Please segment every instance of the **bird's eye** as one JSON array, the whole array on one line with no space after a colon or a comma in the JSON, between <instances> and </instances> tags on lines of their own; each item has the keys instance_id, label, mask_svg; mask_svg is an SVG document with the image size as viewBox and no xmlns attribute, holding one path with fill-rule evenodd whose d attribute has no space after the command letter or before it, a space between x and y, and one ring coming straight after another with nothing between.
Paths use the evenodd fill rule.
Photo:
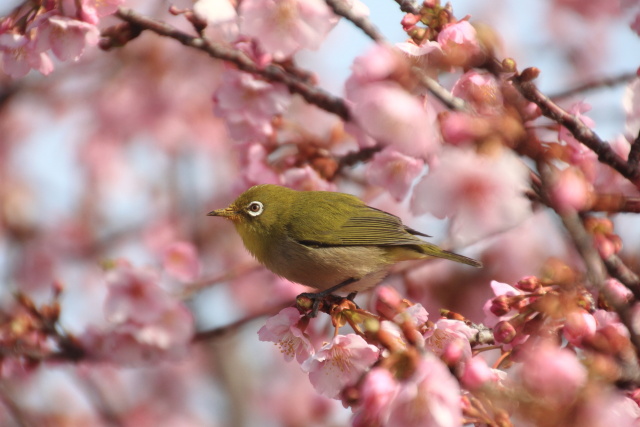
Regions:
<instances>
[{"instance_id":1,"label":"bird's eye","mask_svg":"<svg viewBox=\"0 0 640 427\"><path fill-rule=\"evenodd\" d=\"M252 216L259 216L263 211L264 207L262 203L258 201L252 201L247 207L247 212Z\"/></svg>"}]
</instances>

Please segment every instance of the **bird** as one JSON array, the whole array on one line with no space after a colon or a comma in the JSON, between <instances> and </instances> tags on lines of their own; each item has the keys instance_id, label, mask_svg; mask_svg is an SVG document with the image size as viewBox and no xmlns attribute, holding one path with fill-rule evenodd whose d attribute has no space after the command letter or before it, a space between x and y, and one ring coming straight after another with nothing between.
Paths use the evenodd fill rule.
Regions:
<instances>
[{"instance_id":1,"label":"bird","mask_svg":"<svg viewBox=\"0 0 640 427\"><path fill-rule=\"evenodd\" d=\"M275 274L291 281L321 291L314 294L302 294L314 298L319 298L335 292L351 294L369 289L381 282L389 273L392 266L401 261L426 259L433 257L446 259L475 267L483 267L479 261L443 249L418 237L431 237L403 224L399 217L367 205L356 196L344 193L325 191L300 191L273 184L261 184L250 188L240 195L228 207L211 211L206 215L226 218L233 223L246 248L258 261Z\"/></svg>"}]
</instances>

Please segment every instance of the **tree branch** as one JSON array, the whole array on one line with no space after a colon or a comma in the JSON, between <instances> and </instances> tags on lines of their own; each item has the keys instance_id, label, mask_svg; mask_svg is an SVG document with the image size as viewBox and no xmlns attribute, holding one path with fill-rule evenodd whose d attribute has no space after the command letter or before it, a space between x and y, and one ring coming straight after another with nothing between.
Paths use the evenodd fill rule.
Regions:
<instances>
[{"instance_id":1,"label":"tree branch","mask_svg":"<svg viewBox=\"0 0 640 427\"><path fill-rule=\"evenodd\" d=\"M384 37L372 23L368 18L356 15L352 12L352 8L347 5L347 2L340 0L325 0L326 4L332 9L335 14L341 16L350 21L364 32L368 37L377 42L384 42Z\"/></svg>"},{"instance_id":2,"label":"tree branch","mask_svg":"<svg viewBox=\"0 0 640 427\"><path fill-rule=\"evenodd\" d=\"M174 39L186 46L192 47L205 52L214 58L223 60L235 64L240 70L264 77L269 80L285 84L291 92L299 94L308 102L339 116L347 122L350 118L350 114L347 106L343 99L336 97L321 89L311 86L297 77L289 74L280 67L272 64L268 65L263 68L258 67L249 57L242 52L211 41L205 38L190 35L164 22L146 17L128 8L121 7L115 15L121 19L140 29L152 31L160 35Z\"/></svg>"},{"instance_id":3,"label":"tree branch","mask_svg":"<svg viewBox=\"0 0 640 427\"><path fill-rule=\"evenodd\" d=\"M610 87L626 83L637 77L637 73L634 71L611 77L606 77L588 82L552 95L549 97L555 102L583 92L595 90L605 87Z\"/></svg>"},{"instance_id":4,"label":"tree branch","mask_svg":"<svg viewBox=\"0 0 640 427\"><path fill-rule=\"evenodd\" d=\"M526 99L536 104L541 110L543 115L553 120L568 129L576 139L596 153L600 161L612 167L640 188L640 171L636 165L630 165L623 159L614 152L610 145L605 142L580 120L563 109L556 104L538 90L534 83L522 78L522 73L512 78L514 85Z\"/></svg>"}]
</instances>

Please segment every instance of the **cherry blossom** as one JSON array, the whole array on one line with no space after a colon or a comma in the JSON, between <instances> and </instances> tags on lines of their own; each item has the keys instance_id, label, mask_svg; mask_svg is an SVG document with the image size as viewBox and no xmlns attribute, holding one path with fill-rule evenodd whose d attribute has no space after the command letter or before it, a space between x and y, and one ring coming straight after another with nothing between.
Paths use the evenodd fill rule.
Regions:
<instances>
[{"instance_id":1,"label":"cherry blossom","mask_svg":"<svg viewBox=\"0 0 640 427\"><path fill-rule=\"evenodd\" d=\"M193 281L199 276L201 267L196 248L192 243L183 241L177 241L168 246L164 251L163 262L164 267L167 272L174 277L184 282Z\"/></svg>"},{"instance_id":2,"label":"cherry blossom","mask_svg":"<svg viewBox=\"0 0 640 427\"><path fill-rule=\"evenodd\" d=\"M48 55L37 47L33 39L25 35L13 33L0 34L0 51L2 54L2 68L4 72L14 78L19 78L25 76L31 69L35 69L46 76L53 71L53 63Z\"/></svg>"},{"instance_id":3,"label":"cherry blossom","mask_svg":"<svg viewBox=\"0 0 640 427\"><path fill-rule=\"evenodd\" d=\"M433 110L427 108L418 100L395 83L391 82L378 82L367 84L356 90L349 90L348 97L353 103L353 115L360 127L369 135L383 145L388 145L407 155L417 157L426 157L432 155L439 146L439 138L435 131L435 114Z\"/></svg>"},{"instance_id":4,"label":"cherry blossom","mask_svg":"<svg viewBox=\"0 0 640 427\"><path fill-rule=\"evenodd\" d=\"M283 60L303 48L316 49L339 20L322 0L286 0L282 1L268 0L246 0L241 3L239 10L241 34L256 38L267 52L271 53L276 60Z\"/></svg>"},{"instance_id":5,"label":"cherry blossom","mask_svg":"<svg viewBox=\"0 0 640 427\"><path fill-rule=\"evenodd\" d=\"M451 217L451 229L457 240L464 241L475 239L520 223L530 215L529 202L524 195L528 177L528 170L520 160L505 150L495 156L486 156L477 154L470 149L444 148L437 163L415 187L412 203L412 210L418 214L428 212L440 218Z\"/></svg>"},{"instance_id":6,"label":"cherry blossom","mask_svg":"<svg viewBox=\"0 0 640 427\"><path fill-rule=\"evenodd\" d=\"M367 173L370 184L382 186L389 191L393 197L400 201L404 199L408 193L414 180L423 172L424 161L403 154L390 148L386 148L380 152L375 154L368 166Z\"/></svg>"},{"instance_id":7,"label":"cherry blossom","mask_svg":"<svg viewBox=\"0 0 640 427\"><path fill-rule=\"evenodd\" d=\"M530 346L522 352L525 359L520 373L524 386L532 393L541 398L558 403L568 403L577 397L577 394L587 380L587 370L580 362L574 353L566 349L559 348L549 343L541 343L537 345Z\"/></svg>"},{"instance_id":8,"label":"cherry blossom","mask_svg":"<svg viewBox=\"0 0 640 427\"><path fill-rule=\"evenodd\" d=\"M46 40L46 46L50 46L52 51L60 61L77 60L83 53L86 46L92 46L98 43L99 31L95 25L62 16L55 16L55 15L43 20L38 24L37 21L33 24L38 26L38 43L40 48L44 50L41 46L42 40Z\"/></svg>"},{"instance_id":9,"label":"cherry blossom","mask_svg":"<svg viewBox=\"0 0 640 427\"><path fill-rule=\"evenodd\" d=\"M463 322L458 320L444 319L438 319L434 326L427 331L424 336L426 345L435 355L440 356L451 346L455 346L460 348L460 360L467 360L471 358L471 349L469 340L477 332Z\"/></svg>"},{"instance_id":10,"label":"cherry blossom","mask_svg":"<svg viewBox=\"0 0 640 427\"><path fill-rule=\"evenodd\" d=\"M400 382L399 389L391 404L388 426L403 426L410 427L425 426L444 427L461 425L462 419L460 404L460 389L458 383L444 363L430 353L426 353L421 359L413 374L405 380Z\"/></svg>"},{"instance_id":11,"label":"cherry blossom","mask_svg":"<svg viewBox=\"0 0 640 427\"><path fill-rule=\"evenodd\" d=\"M365 427L382 425L386 425L389 416L390 404L399 390L400 385L389 371L383 368L373 368L366 375L360 386L361 394L359 407L355 411L352 423L353 427Z\"/></svg>"},{"instance_id":12,"label":"cherry blossom","mask_svg":"<svg viewBox=\"0 0 640 427\"><path fill-rule=\"evenodd\" d=\"M224 118L231 137L241 142L245 142L254 139L260 140L272 134L273 130L271 122L275 115L282 114L288 107L290 100L290 94L284 85L277 83L270 83L255 77L250 74L233 70L228 70L223 73L221 85L214 95L214 112L219 116Z\"/></svg>"},{"instance_id":13,"label":"cherry blossom","mask_svg":"<svg viewBox=\"0 0 640 427\"><path fill-rule=\"evenodd\" d=\"M335 336L331 342L325 345L303 363L302 367L309 375L311 382L319 393L331 398L337 398L344 387L348 385L353 385L372 364L378 359L379 349L368 343L360 336L353 334Z\"/></svg>"},{"instance_id":14,"label":"cherry blossom","mask_svg":"<svg viewBox=\"0 0 640 427\"><path fill-rule=\"evenodd\" d=\"M258 332L259 339L262 341L269 341L273 342L277 345L284 356L285 360L290 361L295 357L298 362L302 363L315 353L312 345L305 333L300 329L299 324L302 316L296 308L290 307L282 310L275 316L268 319L265 325Z\"/></svg>"}]
</instances>

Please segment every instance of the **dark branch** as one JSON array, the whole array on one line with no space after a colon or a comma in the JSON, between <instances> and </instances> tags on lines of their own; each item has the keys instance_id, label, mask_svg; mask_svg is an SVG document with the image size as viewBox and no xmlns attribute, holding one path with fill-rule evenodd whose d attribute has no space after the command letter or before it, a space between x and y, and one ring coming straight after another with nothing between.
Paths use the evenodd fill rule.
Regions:
<instances>
[{"instance_id":1,"label":"dark branch","mask_svg":"<svg viewBox=\"0 0 640 427\"><path fill-rule=\"evenodd\" d=\"M556 102L563 99L588 91L600 89L606 87L610 87L626 83L637 77L636 72L630 72L619 75L620 76L607 77L585 83L550 96L550 99Z\"/></svg>"},{"instance_id":2,"label":"dark branch","mask_svg":"<svg viewBox=\"0 0 640 427\"><path fill-rule=\"evenodd\" d=\"M197 36L193 36L177 29L169 24L143 16L130 9L121 7L116 14L116 16L138 28L151 31L163 36L175 39L184 45L204 51L212 57L235 64L240 70L264 77L269 80L285 84L291 92L299 94L308 102L339 116L347 122L350 118L350 113L344 101L340 98L336 97L321 89L314 87L285 71L280 67L272 64L262 68L258 67L249 57L242 52Z\"/></svg>"},{"instance_id":3,"label":"dark branch","mask_svg":"<svg viewBox=\"0 0 640 427\"><path fill-rule=\"evenodd\" d=\"M384 42L384 37L372 23L370 20L365 17L357 16L352 12L352 8L347 5L347 2L340 0L325 0L326 4L332 9L335 14L341 16L350 21L364 32L368 37L377 42Z\"/></svg>"},{"instance_id":4,"label":"dark branch","mask_svg":"<svg viewBox=\"0 0 640 427\"><path fill-rule=\"evenodd\" d=\"M623 159L614 152L610 145L605 142L580 120L563 109L553 102L538 90L534 83L522 78L522 75L517 75L512 79L515 86L526 99L536 104L541 110L543 115L553 120L568 129L576 139L596 153L600 161L612 167L637 186L640 186L640 169L635 165L630 165Z\"/></svg>"}]
</instances>

